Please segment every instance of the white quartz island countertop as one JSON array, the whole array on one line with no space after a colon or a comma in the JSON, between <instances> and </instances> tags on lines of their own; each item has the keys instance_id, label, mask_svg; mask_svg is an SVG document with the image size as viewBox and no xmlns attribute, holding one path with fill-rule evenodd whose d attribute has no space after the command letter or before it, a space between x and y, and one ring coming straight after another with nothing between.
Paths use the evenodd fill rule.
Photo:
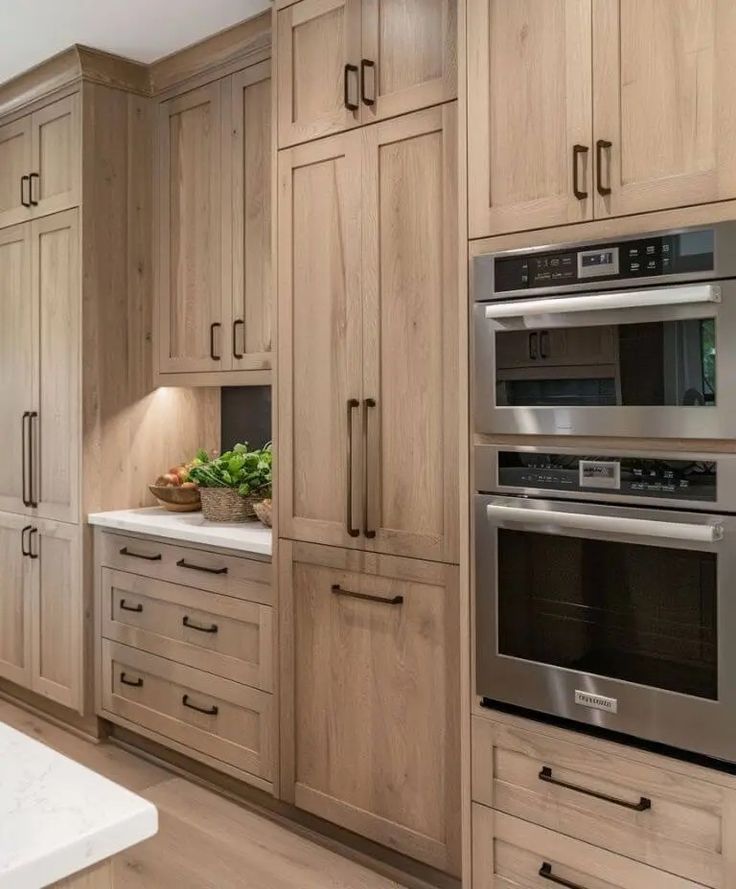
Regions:
<instances>
[{"instance_id":1,"label":"white quartz island countertop","mask_svg":"<svg viewBox=\"0 0 736 889\"><path fill-rule=\"evenodd\" d=\"M88 522L93 525L114 530L236 550L270 557L272 552L272 536L270 530L257 521L241 523L216 523L207 521L201 512L177 513L167 511L160 507L94 513L88 516Z\"/></svg>"},{"instance_id":2,"label":"white quartz island countertop","mask_svg":"<svg viewBox=\"0 0 736 889\"><path fill-rule=\"evenodd\" d=\"M158 826L157 810L151 803L10 727L0 723L0 889L38 889L70 876L115 855L155 834Z\"/></svg>"}]
</instances>

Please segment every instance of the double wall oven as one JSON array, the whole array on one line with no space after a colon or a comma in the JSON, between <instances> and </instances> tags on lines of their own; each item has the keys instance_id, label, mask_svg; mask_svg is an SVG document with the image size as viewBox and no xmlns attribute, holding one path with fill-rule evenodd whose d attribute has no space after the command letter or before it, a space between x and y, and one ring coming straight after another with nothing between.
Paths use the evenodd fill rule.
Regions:
<instances>
[{"instance_id":1,"label":"double wall oven","mask_svg":"<svg viewBox=\"0 0 736 889\"><path fill-rule=\"evenodd\" d=\"M569 435L647 439L736 437L736 280L736 224L727 224L616 241L479 257L474 265L475 329L474 380L475 416L474 497L476 693L488 703L503 702L736 763L736 531L736 455L680 451L661 440L650 451L621 445L573 447ZM483 434L544 434L544 444L485 444Z\"/></svg>"}]
</instances>

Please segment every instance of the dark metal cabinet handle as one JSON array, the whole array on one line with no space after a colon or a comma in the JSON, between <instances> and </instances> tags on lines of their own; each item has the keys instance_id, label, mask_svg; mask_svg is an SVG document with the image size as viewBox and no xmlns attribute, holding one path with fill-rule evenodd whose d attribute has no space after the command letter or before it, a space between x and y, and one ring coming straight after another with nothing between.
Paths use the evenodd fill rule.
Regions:
<instances>
[{"instance_id":1,"label":"dark metal cabinet handle","mask_svg":"<svg viewBox=\"0 0 736 889\"><path fill-rule=\"evenodd\" d=\"M223 575L228 573L228 568L227 566L220 568L211 568L206 566L202 566L186 562L185 558L177 561L176 565L179 567L191 570L195 570L217 575Z\"/></svg>"},{"instance_id":2,"label":"dark metal cabinet handle","mask_svg":"<svg viewBox=\"0 0 736 889\"><path fill-rule=\"evenodd\" d=\"M552 873L552 865L544 861L538 872L539 876L567 889L586 889L580 884L569 881L557 876Z\"/></svg>"},{"instance_id":3,"label":"dark metal cabinet handle","mask_svg":"<svg viewBox=\"0 0 736 889\"><path fill-rule=\"evenodd\" d=\"M37 508L39 504L36 485L35 458L34 421L38 420L38 413L35 411L31 411L28 416L28 452L29 474L29 505L33 508Z\"/></svg>"},{"instance_id":4,"label":"dark metal cabinet handle","mask_svg":"<svg viewBox=\"0 0 736 889\"><path fill-rule=\"evenodd\" d=\"M529 358L533 360L537 360L539 356L538 347L538 333L534 332L529 334L528 348Z\"/></svg>"},{"instance_id":5,"label":"dark metal cabinet handle","mask_svg":"<svg viewBox=\"0 0 736 889\"><path fill-rule=\"evenodd\" d=\"M150 561L158 561L162 560L162 554L149 555L141 553L137 553L128 549L128 547L124 547L119 550L119 554L125 556Z\"/></svg>"},{"instance_id":6,"label":"dark metal cabinet handle","mask_svg":"<svg viewBox=\"0 0 736 889\"><path fill-rule=\"evenodd\" d=\"M374 595L355 592L341 587L338 583L331 586L331 592L336 595L388 605L401 605L404 601L404 597L400 595L395 596L391 598L386 598Z\"/></svg>"},{"instance_id":7,"label":"dark metal cabinet handle","mask_svg":"<svg viewBox=\"0 0 736 889\"><path fill-rule=\"evenodd\" d=\"M120 609L125 611L139 613L143 612L144 609L141 603L132 606L126 604L126 599L122 598L119 604Z\"/></svg>"},{"instance_id":8,"label":"dark metal cabinet handle","mask_svg":"<svg viewBox=\"0 0 736 889\"><path fill-rule=\"evenodd\" d=\"M588 192L581 189L579 179L580 157L587 155L590 147L578 144L573 145L573 192L575 197L579 200L584 200L588 198Z\"/></svg>"},{"instance_id":9,"label":"dark metal cabinet handle","mask_svg":"<svg viewBox=\"0 0 736 889\"><path fill-rule=\"evenodd\" d=\"M357 66L350 64L346 64L344 68L344 104L345 108L351 111L356 111L359 107L359 102L350 102L350 74L356 74L356 87L359 70Z\"/></svg>"},{"instance_id":10,"label":"dark metal cabinet handle","mask_svg":"<svg viewBox=\"0 0 736 889\"><path fill-rule=\"evenodd\" d=\"M376 530L369 528L369 483L368 460L367 456L368 452L368 420L369 410L376 408L376 400L372 398L365 398L364 403L363 426L364 458L364 488L363 511L363 518L364 534L366 538L371 539L376 538Z\"/></svg>"},{"instance_id":11,"label":"dark metal cabinet handle","mask_svg":"<svg viewBox=\"0 0 736 889\"><path fill-rule=\"evenodd\" d=\"M539 355L541 359L546 359L550 357L549 346L549 332L545 330L540 333L539 342Z\"/></svg>"},{"instance_id":12,"label":"dark metal cabinet handle","mask_svg":"<svg viewBox=\"0 0 736 889\"><path fill-rule=\"evenodd\" d=\"M244 353L239 352L237 349L237 335L238 327L242 325L243 331L243 346L245 349L245 323L242 319L238 319L233 322L232 336L233 348L233 356L237 359L241 359L244 357Z\"/></svg>"},{"instance_id":13,"label":"dark metal cabinet handle","mask_svg":"<svg viewBox=\"0 0 736 889\"><path fill-rule=\"evenodd\" d=\"M39 555L38 548L34 552L33 543L34 536L38 537L38 529L35 527L31 527L28 537L28 554L31 559L38 559Z\"/></svg>"},{"instance_id":14,"label":"dark metal cabinet handle","mask_svg":"<svg viewBox=\"0 0 736 889\"><path fill-rule=\"evenodd\" d=\"M215 353L215 332L222 327L221 322L213 322L210 326L210 356L213 361L221 361L221 356Z\"/></svg>"},{"instance_id":15,"label":"dark metal cabinet handle","mask_svg":"<svg viewBox=\"0 0 736 889\"><path fill-rule=\"evenodd\" d=\"M556 779L552 776L552 771L550 767L544 766L538 775L539 779L548 783L607 802L614 804L633 811L642 812L651 809L652 805L651 800L641 796L639 803L633 803L596 791Z\"/></svg>"},{"instance_id":16,"label":"dark metal cabinet handle","mask_svg":"<svg viewBox=\"0 0 736 889\"><path fill-rule=\"evenodd\" d=\"M215 705L213 705L209 708L203 708L191 703L187 694L184 694L182 698L182 704L188 708L207 715L216 716L220 709Z\"/></svg>"},{"instance_id":17,"label":"dark metal cabinet handle","mask_svg":"<svg viewBox=\"0 0 736 889\"><path fill-rule=\"evenodd\" d=\"M365 58L361 60L361 100L365 105L370 106L375 105L376 83L376 75L375 70L376 66L374 61ZM373 97L368 97L366 90L366 70L371 69L373 77Z\"/></svg>"},{"instance_id":18,"label":"dark metal cabinet handle","mask_svg":"<svg viewBox=\"0 0 736 889\"><path fill-rule=\"evenodd\" d=\"M30 543L30 535L28 542L28 548L26 545L26 534L32 530L32 525L27 525L22 529L21 534L21 544L22 556L27 557L31 556Z\"/></svg>"},{"instance_id":19,"label":"dark metal cabinet handle","mask_svg":"<svg viewBox=\"0 0 736 889\"><path fill-rule=\"evenodd\" d=\"M602 176L603 156L603 152L609 150L612 146L612 142L605 140L598 140L596 144L596 185L598 193L603 196L611 194L611 188L603 185Z\"/></svg>"},{"instance_id":20,"label":"dark metal cabinet handle","mask_svg":"<svg viewBox=\"0 0 736 889\"><path fill-rule=\"evenodd\" d=\"M40 175L35 172L29 175L29 198L31 206L38 206L39 200L33 197L34 190L33 185L35 180L39 185L39 192L40 190Z\"/></svg>"},{"instance_id":21,"label":"dark metal cabinet handle","mask_svg":"<svg viewBox=\"0 0 736 889\"><path fill-rule=\"evenodd\" d=\"M30 194L30 175L23 175L20 180L20 198L22 206L27 207L31 207ZM25 188L26 182L29 186L29 196L27 200L26 196L26 192Z\"/></svg>"},{"instance_id":22,"label":"dark metal cabinet handle","mask_svg":"<svg viewBox=\"0 0 736 889\"><path fill-rule=\"evenodd\" d=\"M120 677L120 682L125 685L133 687L141 687L144 685L144 681L142 677L140 677L134 680L127 679L127 675L125 672L121 672Z\"/></svg>"},{"instance_id":23,"label":"dark metal cabinet handle","mask_svg":"<svg viewBox=\"0 0 736 889\"><path fill-rule=\"evenodd\" d=\"M353 505L353 499L352 495L353 481L353 410L360 408L360 402L356 399L350 398L347 402L347 422L346 483L347 487L346 506L346 525L347 533L352 537L356 537L360 535L360 530L352 525Z\"/></svg>"},{"instance_id":24,"label":"dark metal cabinet handle","mask_svg":"<svg viewBox=\"0 0 736 889\"><path fill-rule=\"evenodd\" d=\"M27 493L28 485L29 454L28 449L27 422L30 417L30 412L27 411L22 414L22 449L21 453L22 459L22 501L24 506L31 507L31 492Z\"/></svg>"},{"instance_id":25,"label":"dark metal cabinet handle","mask_svg":"<svg viewBox=\"0 0 736 889\"><path fill-rule=\"evenodd\" d=\"M188 615L185 615L182 620L183 626L203 633L214 634L218 633L218 624L212 624L209 626L204 626L192 623Z\"/></svg>"}]
</instances>

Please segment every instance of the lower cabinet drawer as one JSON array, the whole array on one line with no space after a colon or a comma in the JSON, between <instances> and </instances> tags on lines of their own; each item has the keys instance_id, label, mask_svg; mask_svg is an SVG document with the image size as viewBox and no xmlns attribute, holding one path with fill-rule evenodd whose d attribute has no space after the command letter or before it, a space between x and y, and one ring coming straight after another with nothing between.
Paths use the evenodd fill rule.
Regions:
<instances>
[{"instance_id":1,"label":"lower cabinet drawer","mask_svg":"<svg viewBox=\"0 0 736 889\"><path fill-rule=\"evenodd\" d=\"M636 860L656 868L719 889L732 886L726 874L732 867L734 819L736 815L736 796L731 789L697 777L662 756L650 754L628 759L627 748L559 729L534 731L518 724L473 717L473 766L472 797L476 802Z\"/></svg>"},{"instance_id":2,"label":"lower cabinet drawer","mask_svg":"<svg viewBox=\"0 0 736 889\"><path fill-rule=\"evenodd\" d=\"M272 695L108 640L102 640L102 702L103 710L178 742L182 745L267 780L272 778L273 745L272 734Z\"/></svg>"},{"instance_id":3,"label":"lower cabinet drawer","mask_svg":"<svg viewBox=\"0 0 736 889\"><path fill-rule=\"evenodd\" d=\"M102 568L101 575L102 636L106 638L267 691L272 691L272 607L241 600L109 568Z\"/></svg>"},{"instance_id":4,"label":"lower cabinet drawer","mask_svg":"<svg viewBox=\"0 0 736 889\"><path fill-rule=\"evenodd\" d=\"M472 817L473 851L473 889L553 889L558 886L574 889L703 889L702 884L660 871L638 862L478 804L473 804Z\"/></svg>"}]
</instances>

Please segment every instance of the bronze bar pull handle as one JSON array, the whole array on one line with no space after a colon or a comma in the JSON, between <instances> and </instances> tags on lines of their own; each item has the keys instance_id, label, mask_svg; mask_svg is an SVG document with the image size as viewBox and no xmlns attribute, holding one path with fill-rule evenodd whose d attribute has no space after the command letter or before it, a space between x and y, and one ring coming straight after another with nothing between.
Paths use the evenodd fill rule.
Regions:
<instances>
[{"instance_id":1,"label":"bronze bar pull handle","mask_svg":"<svg viewBox=\"0 0 736 889\"><path fill-rule=\"evenodd\" d=\"M360 530L352 525L353 507L353 498L352 494L353 482L353 410L360 407L360 402L356 399L352 398L347 400L347 427L346 478L347 493L346 500L346 525L347 533L352 537L356 537L360 535Z\"/></svg>"},{"instance_id":2,"label":"bronze bar pull handle","mask_svg":"<svg viewBox=\"0 0 736 889\"><path fill-rule=\"evenodd\" d=\"M134 680L127 679L127 675L125 672L121 672L120 677L120 682L125 685L133 687L142 687L144 683L144 679L140 677Z\"/></svg>"},{"instance_id":3,"label":"bronze bar pull handle","mask_svg":"<svg viewBox=\"0 0 736 889\"><path fill-rule=\"evenodd\" d=\"M587 889L580 884L566 880L553 874L552 869L552 865L548 862L543 862L543 863L538 872L540 877L565 888L566 889Z\"/></svg>"},{"instance_id":4,"label":"bronze bar pull handle","mask_svg":"<svg viewBox=\"0 0 736 889\"><path fill-rule=\"evenodd\" d=\"M126 604L126 599L122 598L120 601L119 606L121 610L131 612L140 613L144 611L143 605L139 603L135 605L130 605Z\"/></svg>"},{"instance_id":5,"label":"bronze bar pull handle","mask_svg":"<svg viewBox=\"0 0 736 889\"><path fill-rule=\"evenodd\" d=\"M245 348L245 322L241 319L237 319L233 322L232 335L233 356L239 360L244 357L244 353L239 352L237 348L237 335L238 327L242 325L243 331L243 348Z\"/></svg>"},{"instance_id":6,"label":"bronze bar pull handle","mask_svg":"<svg viewBox=\"0 0 736 889\"><path fill-rule=\"evenodd\" d=\"M612 142L605 140L598 140L596 144L596 184L598 193L602 196L611 194L611 188L603 185L602 176L603 152L609 150L612 146Z\"/></svg>"},{"instance_id":7,"label":"bronze bar pull handle","mask_svg":"<svg viewBox=\"0 0 736 889\"><path fill-rule=\"evenodd\" d=\"M29 497L30 501L29 505L33 508L37 508L39 505L36 486L35 457L35 444L33 431L34 429L34 420L37 420L39 414L35 411L31 411L28 416L28 450L29 472Z\"/></svg>"},{"instance_id":8,"label":"bronze bar pull handle","mask_svg":"<svg viewBox=\"0 0 736 889\"><path fill-rule=\"evenodd\" d=\"M338 584L331 585L331 592L336 595L341 596L388 605L401 605L404 601L404 597L399 595L389 598L356 592L343 588Z\"/></svg>"},{"instance_id":9,"label":"bronze bar pull handle","mask_svg":"<svg viewBox=\"0 0 736 889\"><path fill-rule=\"evenodd\" d=\"M371 60L363 58L361 61L361 101L368 106L374 106L376 101L375 97L376 93L376 63ZM367 69L371 69L373 74L373 96L369 97L366 92L366 73Z\"/></svg>"},{"instance_id":10,"label":"bronze bar pull handle","mask_svg":"<svg viewBox=\"0 0 736 889\"><path fill-rule=\"evenodd\" d=\"M190 620L189 615L185 615L182 620L182 625L187 628L201 632L210 634L214 634L218 633L218 625L214 623L208 626L205 626L194 623Z\"/></svg>"},{"instance_id":11,"label":"bronze bar pull handle","mask_svg":"<svg viewBox=\"0 0 736 889\"><path fill-rule=\"evenodd\" d=\"M124 556L136 558L148 561L162 561L162 555L160 554L150 555L142 553L138 553L130 550L125 546L119 550L119 554Z\"/></svg>"},{"instance_id":12,"label":"bronze bar pull handle","mask_svg":"<svg viewBox=\"0 0 736 889\"><path fill-rule=\"evenodd\" d=\"M31 491L27 495L28 483L28 471L30 462L28 449L27 426L27 422L31 413L27 411L22 414L22 450L21 454L22 458L22 501L24 506L29 507L32 505L31 498Z\"/></svg>"},{"instance_id":13,"label":"bronze bar pull handle","mask_svg":"<svg viewBox=\"0 0 736 889\"><path fill-rule=\"evenodd\" d=\"M216 354L215 349L215 331L222 327L221 323L217 322L213 322L210 326L210 356L213 361L218 361L222 360L220 355Z\"/></svg>"},{"instance_id":14,"label":"bronze bar pull handle","mask_svg":"<svg viewBox=\"0 0 736 889\"><path fill-rule=\"evenodd\" d=\"M21 534L21 544L22 556L27 557L31 556L30 543L30 534L28 541L28 547L26 547L26 534L32 530L32 525L27 525L22 529Z\"/></svg>"},{"instance_id":15,"label":"bronze bar pull handle","mask_svg":"<svg viewBox=\"0 0 736 889\"><path fill-rule=\"evenodd\" d=\"M28 538L28 554L31 559L39 559L38 549L34 553L33 544L34 535L38 537L38 529L35 527L31 527Z\"/></svg>"},{"instance_id":16,"label":"bronze bar pull handle","mask_svg":"<svg viewBox=\"0 0 736 889\"><path fill-rule=\"evenodd\" d=\"M584 200L588 198L588 192L581 189L579 182L579 172L580 162L579 160L581 155L588 155L589 147L576 143L573 147L573 192L575 197L579 200Z\"/></svg>"},{"instance_id":17,"label":"bronze bar pull handle","mask_svg":"<svg viewBox=\"0 0 736 889\"><path fill-rule=\"evenodd\" d=\"M22 206L27 207L31 207L30 194L30 175L22 175L20 182L20 198ZM29 196L26 200L26 195L25 188L27 182L29 186Z\"/></svg>"},{"instance_id":18,"label":"bronze bar pull handle","mask_svg":"<svg viewBox=\"0 0 736 889\"><path fill-rule=\"evenodd\" d=\"M33 194L34 190L33 186L34 182L34 178L38 182L40 191L40 175L35 172L30 174L29 179L29 196L30 206L38 206L39 200L34 198Z\"/></svg>"},{"instance_id":19,"label":"bronze bar pull handle","mask_svg":"<svg viewBox=\"0 0 736 889\"><path fill-rule=\"evenodd\" d=\"M199 571L216 575L223 575L228 573L228 567L224 566L220 568L213 568L188 562L182 558L176 562L176 566L182 568Z\"/></svg>"},{"instance_id":20,"label":"bronze bar pull handle","mask_svg":"<svg viewBox=\"0 0 736 889\"><path fill-rule=\"evenodd\" d=\"M213 705L209 708L203 708L191 703L188 694L184 694L182 698L182 704L188 708L207 715L214 716L218 716L219 708L215 705Z\"/></svg>"},{"instance_id":21,"label":"bronze bar pull handle","mask_svg":"<svg viewBox=\"0 0 736 889\"><path fill-rule=\"evenodd\" d=\"M359 102L350 102L350 86L349 82L350 78L350 74L355 74L357 79L359 70L357 66L350 64L346 64L344 67L344 107L350 111L357 111L359 108Z\"/></svg>"},{"instance_id":22,"label":"bronze bar pull handle","mask_svg":"<svg viewBox=\"0 0 736 889\"><path fill-rule=\"evenodd\" d=\"M363 455L364 459L363 490L363 518L364 536L370 540L376 537L376 530L369 528L369 485L368 454L368 419L369 409L376 408L376 400L372 398L366 398L364 402L363 425Z\"/></svg>"},{"instance_id":23,"label":"bronze bar pull handle","mask_svg":"<svg viewBox=\"0 0 736 889\"><path fill-rule=\"evenodd\" d=\"M633 803L590 789L589 789L554 778L550 767L544 766L538 776L540 780L563 788L569 790L620 806L627 809L638 812L642 812L651 809L652 805L651 800L645 797L640 797L639 803Z\"/></svg>"}]
</instances>

